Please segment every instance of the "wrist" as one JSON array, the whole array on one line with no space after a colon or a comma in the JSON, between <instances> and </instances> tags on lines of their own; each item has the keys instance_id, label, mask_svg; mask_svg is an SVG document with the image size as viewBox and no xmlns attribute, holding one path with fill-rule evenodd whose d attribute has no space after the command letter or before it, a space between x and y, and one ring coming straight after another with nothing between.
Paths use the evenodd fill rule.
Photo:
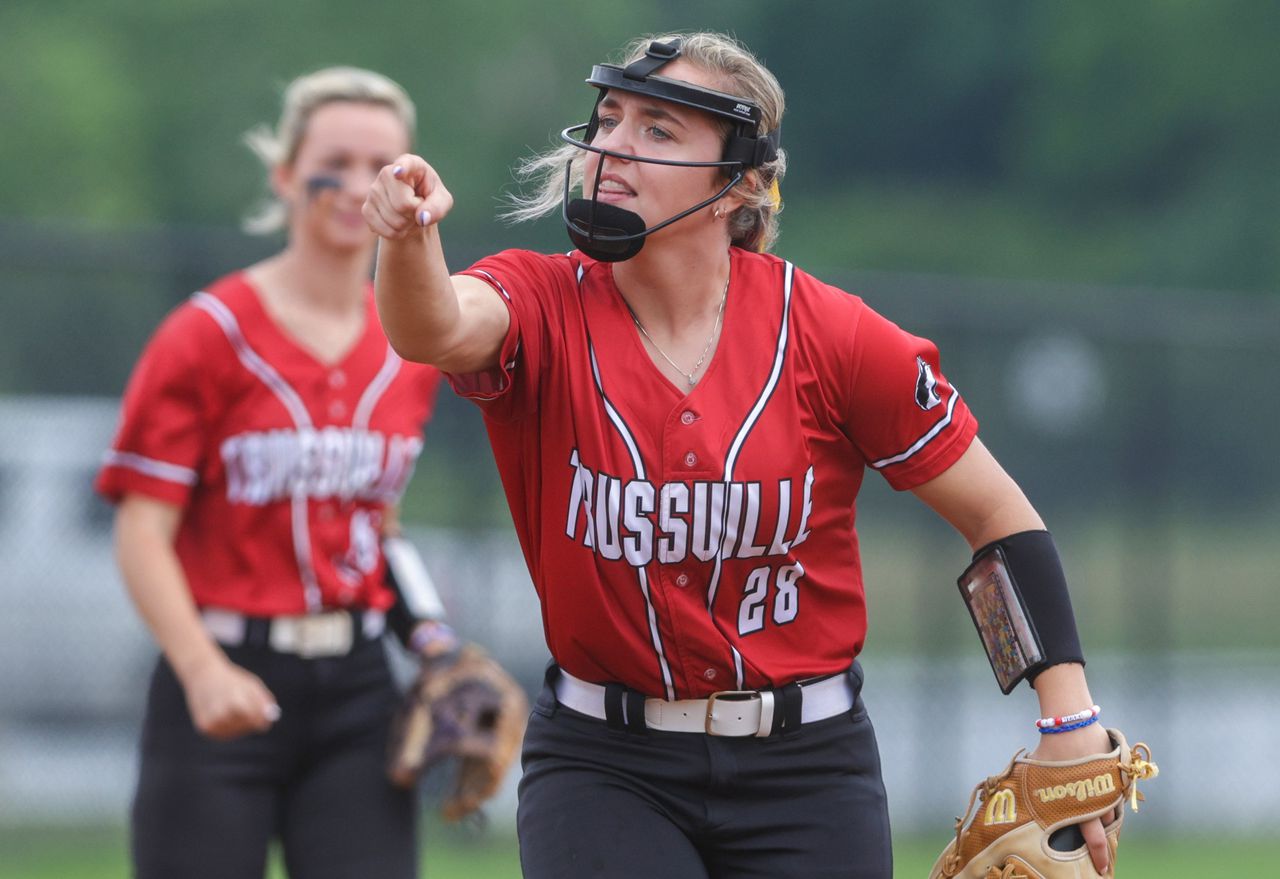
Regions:
<instances>
[{"instance_id":1,"label":"wrist","mask_svg":"<svg viewBox=\"0 0 1280 879\"><path fill-rule=\"evenodd\" d=\"M1069 662L1052 665L1038 674L1033 684L1042 717L1062 716L1075 713L1095 704L1086 680L1083 667L1080 663Z\"/></svg>"},{"instance_id":2,"label":"wrist","mask_svg":"<svg viewBox=\"0 0 1280 879\"><path fill-rule=\"evenodd\" d=\"M225 654L212 641L205 645L200 645L181 654L167 654L166 658L181 684L185 687L195 680L229 662Z\"/></svg>"},{"instance_id":3,"label":"wrist","mask_svg":"<svg viewBox=\"0 0 1280 879\"><path fill-rule=\"evenodd\" d=\"M1109 752L1113 746L1109 735L1099 722L1088 726L1054 735L1039 736L1039 741L1033 755L1036 759L1047 760L1067 760Z\"/></svg>"},{"instance_id":4,"label":"wrist","mask_svg":"<svg viewBox=\"0 0 1280 879\"><path fill-rule=\"evenodd\" d=\"M412 652L426 658L435 658L455 651L461 642L451 626L441 620L425 620L415 625L406 644Z\"/></svg>"}]
</instances>

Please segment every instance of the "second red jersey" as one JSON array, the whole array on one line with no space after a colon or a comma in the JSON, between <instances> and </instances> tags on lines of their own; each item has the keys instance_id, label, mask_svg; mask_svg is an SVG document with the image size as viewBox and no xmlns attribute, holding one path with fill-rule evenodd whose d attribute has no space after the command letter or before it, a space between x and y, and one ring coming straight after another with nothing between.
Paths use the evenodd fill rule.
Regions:
<instances>
[{"instance_id":1,"label":"second red jersey","mask_svg":"<svg viewBox=\"0 0 1280 879\"><path fill-rule=\"evenodd\" d=\"M384 509L398 502L423 446L423 428L431 413L440 375L432 368L402 361L390 348L379 324L371 288L367 293L365 329L350 351L334 364L322 363L290 338L271 320L244 274L234 274L201 291L169 315L147 345L126 390L120 427L97 480L97 489L113 501L134 492L179 505L184 511L175 546L196 603L262 616L303 613L329 607L388 609L394 597L383 584L384 563L379 545Z\"/></svg>"}]
</instances>

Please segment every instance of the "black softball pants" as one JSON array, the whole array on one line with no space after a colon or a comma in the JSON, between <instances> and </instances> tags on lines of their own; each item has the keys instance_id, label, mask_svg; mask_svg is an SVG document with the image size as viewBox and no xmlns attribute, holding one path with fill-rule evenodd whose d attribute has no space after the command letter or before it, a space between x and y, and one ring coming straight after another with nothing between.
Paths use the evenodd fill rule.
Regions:
<instances>
[{"instance_id":1,"label":"black softball pants","mask_svg":"<svg viewBox=\"0 0 1280 879\"><path fill-rule=\"evenodd\" d=\"M199 734L192 724L181 687L168 664L161 658L152 676L141 740L140 774L132 811L131 848L137 879L262 879L270 841L279 839L291 879L346 879L372 877L407 879L418 876L415 795L391 786L384 778L385 751L391 716L398 698L380 640L359 642L346 657L310 659L249 647L225 648L231 660L260 676L281 704L282 718L267 732L218 743Z\"/></svg>"},{"instance_id":2,"label":"black softball pants","mask_svg":"<svg viewBox=\"0 0 1280 879\"><path fill-rule=\"evenodd\" d=\"M650 730L640 734L611 729L603 722L559 705L546 687L536 703L525 739L518 816L521 861L525 879L576 879L580 877L663 877L667 879L741 879L748 877L845 877L849 879L891 879L892 869L889 823L875 735L860 696L849 712L766 738L734 738ZM861 670L854 665L854 682L861 685Z\"/></svg>"}]
</instances>

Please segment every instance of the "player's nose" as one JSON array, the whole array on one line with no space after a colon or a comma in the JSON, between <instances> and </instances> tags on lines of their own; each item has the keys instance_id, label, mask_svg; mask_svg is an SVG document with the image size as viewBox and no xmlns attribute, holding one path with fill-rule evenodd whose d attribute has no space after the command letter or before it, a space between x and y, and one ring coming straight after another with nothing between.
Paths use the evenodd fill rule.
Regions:
<instances>
[{"instance_id":1,"label":"player's nose","mask_svg":"<svg viewBox=\"0 0 1280 879\"><path fill-rule=\"evenodd\" d=\"M635 145L632 138L623 131L628 127L623 125L617 125L597 138L594 144L610 151L610 153L618 153L626 155L633 155ZM615 161L628 161L616 155L607 155L602 158Z\"/></svg>"}]
</instances>

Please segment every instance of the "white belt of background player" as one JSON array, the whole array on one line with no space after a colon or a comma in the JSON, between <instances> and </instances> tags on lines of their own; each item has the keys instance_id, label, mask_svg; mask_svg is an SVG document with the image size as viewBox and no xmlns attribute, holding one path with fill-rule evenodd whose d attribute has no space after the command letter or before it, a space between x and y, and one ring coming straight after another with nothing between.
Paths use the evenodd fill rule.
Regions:
<instances>
[{"instance_id":1,"label":"white belt of background player","mask_svg":"<svg viewBox=\"0 0 1280 879\"><path fill-rule=\"evenodd\" d=\"M772 730L777 700L773 691L721 691L703 699L667 700L648 698L644 701L645 723L648 728L661 731L702 733L719 736L769 736ZM810 684L802 684L801 723L807 723L825 719L850 710L857 699L849 674L842 673ZM580 680L561 669L554 686L557 701L562 705L580 713L599 719L606 719L605 686Z\"/></svg>"},{"instance_id":2,"label":"white belt of background player","mask_svg":"<svg viewBox=\"0 0 1280 879\"><path fill-rule=\"evenodd\" d=\"M279 616L270 619L268 633L268 645L273 651L311 658L342 656L349 653L358 636L371 641L380 636L385 628L385 614L377 611L363 611L359 618L360 632L356 633L356 620L350 612L334 610L311 614ZM246 640L249 622L242 613L216 608L203 608L200 613L205 627L218 643L230 646L241 646Z\"/></svg>"}]
</instances>

